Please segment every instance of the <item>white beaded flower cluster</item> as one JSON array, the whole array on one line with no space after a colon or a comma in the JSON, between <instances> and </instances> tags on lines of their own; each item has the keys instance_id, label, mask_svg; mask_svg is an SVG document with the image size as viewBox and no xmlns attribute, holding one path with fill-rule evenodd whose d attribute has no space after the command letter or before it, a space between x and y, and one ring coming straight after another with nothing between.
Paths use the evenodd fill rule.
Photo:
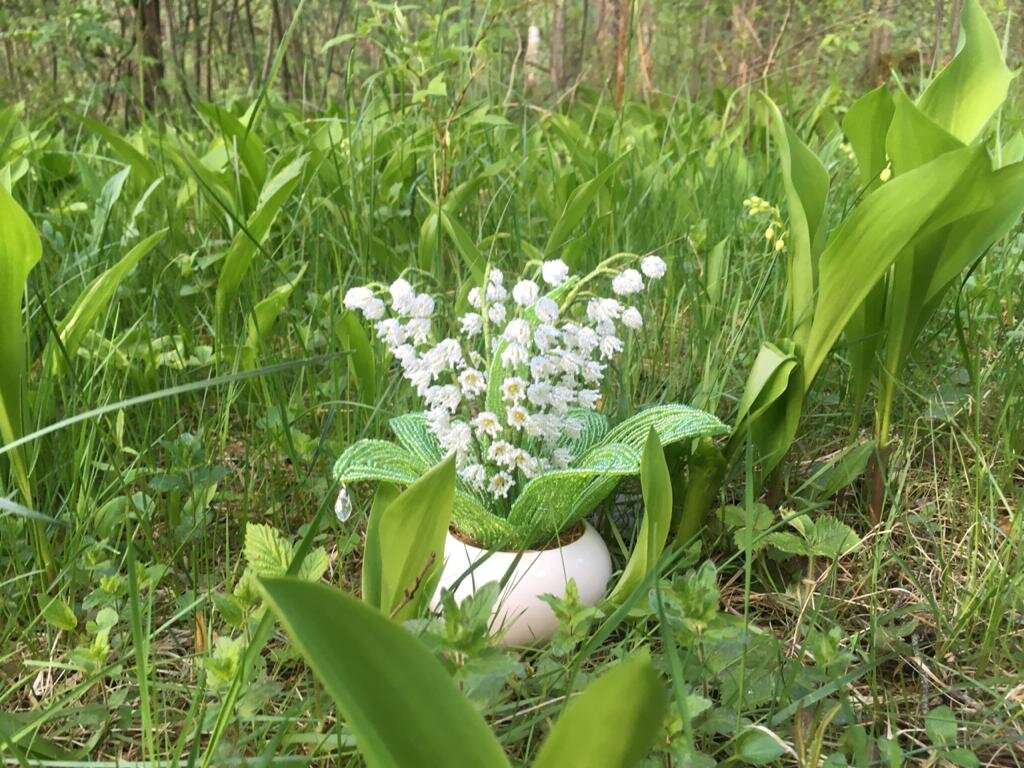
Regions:
<instances>
[{"instance_id":1,"label":"white beaded flower cluster","mask_svg":"<svg viewBox=\"0 0 1024 768\"><path fill-rule=\"evenodd\" d=\"M628 268L618 272L608 269L615 256L583 279L571 277L568 266L560 259L541 263L538 278L548 287L546 295L537 281L523 277L508 290L501 270L490 268L484 284L470 290L467 298L472 310L459 317L462 341L450 337L435 341L432 325L437 303L429 294L419 293L403 278L387 287L388 304L369 287L352 288L344 296L344 306L375 322L375 332L401 365L404 375L426 404L426 423L446 453L455 453L459 476L469 487L496 500L507 499L512 490L549 469L569 467L574 456L558 443L561 437L578 438L585 425L573 409L597 410L601 401L601 387L608 364L623 349L622 332L643 327L641 311L627 302L645 289L644 278L657 279L666 273L666 263L652 254L640 260L639 269ZM583 312L571 313L583 286L609 271L615 274L610 284L615 297L588 295ZM499 381L488 398L489 386L496 376Z\"/></svg>"}]
</instances>

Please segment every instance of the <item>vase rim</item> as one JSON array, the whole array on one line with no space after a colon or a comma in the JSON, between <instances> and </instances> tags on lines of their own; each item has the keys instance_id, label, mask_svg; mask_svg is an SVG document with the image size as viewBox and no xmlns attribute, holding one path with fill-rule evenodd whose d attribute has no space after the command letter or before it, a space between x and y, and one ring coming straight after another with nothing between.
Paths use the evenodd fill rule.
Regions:
<instances>
[{"instance_id":1,"label":"vase rim","mask_svg":"<svg viewBox=\"0 0 1024 768\"><path fill-rule=\"evenodd\" d=\"M490 549L479 544L453 526L448 527L447 535L465 546L481 552L492 552L496 554L535 554L563 549L575 544L592 532L596 534L596 530L587 520L582 520L573 524L562 536L564 540L559 542L557 534L554 541L558 542L553 545L541 547L533 546L522 549Z\"/></svg>"}]
</instances>

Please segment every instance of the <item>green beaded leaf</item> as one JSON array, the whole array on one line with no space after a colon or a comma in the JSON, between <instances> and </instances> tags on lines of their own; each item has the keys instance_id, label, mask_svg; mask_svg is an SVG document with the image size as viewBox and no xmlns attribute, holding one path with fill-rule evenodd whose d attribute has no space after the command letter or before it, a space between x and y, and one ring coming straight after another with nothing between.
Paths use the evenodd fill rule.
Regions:
<instances>
[{"instance_id":1,"label":"green beaded leaf","mask_svg":"<svg viewBox=\"0 0 1024 768\"><path fill-rule=\"evenodd\" d=\"M525 547L548 539L565 530L584 516L613 490L621 477L638 473L641 457L640 452L628 445L606 444L592 449L571 468L548 472L532 480L513 504L508 520L516 535L515 547Z\"/></svg>"},{"instance_id":2,"label":"green beaded leaf","mask_svg":"<svg viewBox=\"0 0 1024 768\"><path fill-rule=\"evenodd\" d=\"M443 459L444 455L435 435L429 430L424 413L420 412L402 415L391 419L389 425L400 444L414 456L429 466L438 463Z\"/></svg>"},{"instance_id":3,"label":"green beaded leaf","mask_svg":"<svg viewBox=\"0 0 1024 768\"><path fill-rule=\"evenodd\" d=\"M334 479L341 483L349 483L361 481L384 482L406 485L411 484L427 471L429 466L405 448L386 441L365 439L350 445L338 459L334 467Z\"/></svg>"},{"instance_id":4,"label":"green beaded leaf","mask_svg":"<svg viewBox=\"0 0 1024 768\"><path fill-rule=\"evenodd\" d=\"M529 482L515 501L506 519L488 509L486 500L467 489L460 481L456 489L452 519L455 527L485 549L521 550L548 540L575 524L612 492L622 477L639 473L642 447L650 429L654 428L662 445L682 440L728 433L728 428L713 416L685 405L666 405L648 408L608 431L605 416L589 412L572 413L584 421L584 432L575 440L564 439L561 444L580 456L570 468L545 473ZM440 450L421 413L394 418L390 424L402 446L379 440L362 440L349 447L337 461L334 471L335 479L343 483L366 481L410 485L441 459Z\"/></svg>"},{"instance_id":5,"label":"green beaded leaf","mask_svg":"<svg viewBox=\"0 0 1024 768\"><path fill-rule=\"evenodd\" d=\"M641 453L650 429L654 428L662 445L698 437L719 435L729 432L728 427L712 415L685 405L672 404L653 407L640 412L612 429L568 469L546 473L528 484L513 505L507 520L516 531L516 545L522 547L549 539L581 519L614 490L621 477L639 473Z\"/></svg>"},{"instance_id":6,"label":"green beaded leaf","mask_svg":"<svg viewBox=\"0 0 1024 768\"><path fill-rule=\"evenodd\" d=\"M642 452L649 430L653 427L663 445L697 437L723 435L729 432L729 428L714 416L703 411L681 404L669 404L648 408L623 421L606 434L600 444L624 444L633 448L638 452Z\"/></svg>"},{"instance_id":7,"label":"green beaded leaf","mask_svg":"<svg viewBox=\"0 0 1024 768\"><path fill-rule=\"evenodd\" d=\"M474 495L457 487L452 517L452 522L457 530L471 539L475 543L487 549L501 549L514 546L517 538L515 531L508 520L493 513Z\"/></svg>"},{"instance_id":8,"label":"green beaded leaf","mask_svg":"<svg viewBox=\"0 0 1024 768\"><path fill-rule=\"evenodd\" d=\"M428 463L406 447L385 441L367 439L356 442L345 451L335 464L334 477L339 483L368 482L383 482L406 486L411 485L440 460ZM503 546L515 539L508 521L493 514L476 496L457 486L452 513L452 520L456 528L478 542L492 547ZM401 441L410 440L416 431L415 419L400 417L397 430L393 419L391 425ZM414 418L422 414L411 414Z\"/></svg>"},{"instance_id":9,"label":"green beaded leaf","mask_svg":"<svg viewBox=\"0 0 1024 768\"><path fill-rule=\"evenodd\" d=\"M603 439L609 428L607 417L597 412L579 408L569 409L568 415L582 421L584 426L580 435L574 439L564 434L558 443L558 447L570 450L574 459L578 458Z\"/></svg>"}]
</instances>

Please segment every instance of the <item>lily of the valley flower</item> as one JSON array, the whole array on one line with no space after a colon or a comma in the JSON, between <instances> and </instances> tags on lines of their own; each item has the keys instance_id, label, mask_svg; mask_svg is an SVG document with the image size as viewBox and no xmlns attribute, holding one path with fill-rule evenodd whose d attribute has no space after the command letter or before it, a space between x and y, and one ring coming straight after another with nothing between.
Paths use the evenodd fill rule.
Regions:
<instances>
[{"instance_id":1,"label":"lily of the valley flower","mask_svg":"<svg viewBox=\"0 0 1024 768\"><path fill-rule=\"evenodd\" d=\"M388 305L367 286L346 291L344 305L375 321L376 336L387 346L426 405L426 423L444 452L455 453L459 479L467 487L501 501L540 473L572 467L573 453L558 443L564 437L575 439L581 435L585 425L572 409L594 410L600 408L602 383L609 363L624 349L623 333L644 327L641 311L627 302L645 289L645 279L660 279L667 270L664 260L651 254L640 260L639 269L629 267L613 275L610 288L615 297L584 293L575 312L577 287L610 270L600 270L583 279L573 278L567 265L559 259L542 263L539 275L523 276L508 291L503 272L491 268L482 284L471 289L466 297L472 309L457 319L462 339L435 337L433 319L441 303L399 278L388 287ZM336 508L339 517L350 513L351 505L343 489ZM552 288L553 294L543 295L536 278Z\"/></svg>"}]
</instances>

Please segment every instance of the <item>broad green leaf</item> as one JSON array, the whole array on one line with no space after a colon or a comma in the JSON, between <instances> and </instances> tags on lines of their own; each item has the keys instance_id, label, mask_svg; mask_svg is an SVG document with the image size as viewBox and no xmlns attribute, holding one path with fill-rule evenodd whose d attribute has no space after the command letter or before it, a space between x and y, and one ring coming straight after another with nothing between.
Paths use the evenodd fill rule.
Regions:
<instances>
[{"instance_id":1,"label":"broad green leaf","mask_svg":"<svg viewBox=\"0 0 1024 768\"><path fill-rule=\"evenodd\" d=\"M813 554L810 550L804 538L798 535L787 532L772 532L758 539L753 538L758 534L744 530L738 530L736 534L737 548L744 552L752 544L755 550L769 546L773 546L788 554L806 556ZM748 535L754 533L754 536Z\"/></svg>"},{"instance_id":2,"label":"broad green leaf","mask_svg":"<svg viewBox=\"0 0 1024 768\"><path fill-rule=\"evenodd\" d=\"M430 470L381 510L373 539L367 538L366 549L377 548L380 564L380 609L387 614L403 619L416 617L429 600L442 565L445 537L451 520L455 487L455 457L451 457Z\"/></svg>"},{"instance_id":3,"label":"broad green leaf","mask_svg":"<svg viewBox=\"0 0 1024 768\"><path fill-rule=\"evenodd\" d=\"M382 557L380 547L376 545L369 547L364 546L360 587L363 601L374 607L380 606L381 597ZM379 522L385 509L400 495L400 489L389 483L379 483L374 493L366 531L366 541L379 542Z\"/></svg>"},{"instance_id":4,"label":"broad green leaf","mask_svg":"<svg viewBox=\"0 0 1024 768\"><path fill-rule=\"evenodd\" d=\"M993 205L958 221L945 239L934 270L931 274L925 297L926 305L934 305L957 276L990 246L1006 234L1020 218L1024 207L1024 162L1002 167L991 175L989 182L994 201Z\"/></svg>"},{"instance_id":5,"label":"broad green leaf","mask_svg":"<svg viewBox=\"0 0 1024 768\"><path fill-rule=\"evenodd\" d=\"M583 429L578 437L572 438L565 434L559 439L558 446L569 449L574 458L581 456L588 450L601 441L607 433L609 427L607 417L598 412L580 408L569 409L568 415L581 421L583 425Z\"/></svg>"},{"instance_id":6,"label":"broad green leaf","mask_svg":"<svg viewBox=\"0 0 1024 768\"><path fill-rule=\"evenodd\" d=\"M824 470L817 474L812 480L817 495L822 498L829 498L842 489L850 485L863 474L871 457L876 452L876 443L872 440L851 446L840 453Z\"/></svg>"},{"instance_id":7,"label":"broad green leaf","mask_svg":"<svg viewBox=\"0 0 1024 768\"><path fill-rule=\"evenodd\" d=\"M206 102L200 102L198 108L213 124L221 135L219 139L225 143L234 145L249 177L257 189L262 188L267 177L266 151L262 142L254 131L250 130L232 114L220 106Z\"/></svg>"},{"instance_id":8,"label":"broad green leaf","mask_svg":"<svg viewBox=\"0 0 1024 768\"><path fill-rule=\"evenodd\" d=\"M58 324L58 334L68 358L73 358L78 348L88 332L92 329L98 317L104 312L122 281L153 248L162 241L168 230L162 229L136 244L124 257L93 280L79 296L67 314ZM50 346L49 359L54 373L59 374L62 370L64 358L55 347Z\"/></svg>"},{"instance_id":9,"label":"broad green leaf","mask_svg":"<svg viewBox=\"0 0 1024 768\"><path fill-rule=\"evenodd\" d=\"M347 310L340 317L335 327L336 335L349 352L348 365L350 373L354 375L362 402L366 404L376 403L377 391L377 369L376 358L370 339L356 314Z\"/></svg>"},{"instance_id":10,"label":"broad green leaf","mask_svg":"<svg viewBox=\"0 0 1024 768\"><path fill-rule=\"evenodd\" d=\"M407 631L368 606L339 591L317 584L310 584L291 579L268 579L263 583L268 602L289 635L337 705L370 768L413 768L458 764L483 768L508 766L507 758L481 716L466 700L440 662Z\"/></svg>"},{"instance_id":11,"label":"broad green leaf","mask_svg":"<svg viewBox=\"0 0 1024 768\"><path fill-rule=\"evenodd\" d=\"M947 289L968 266L983 255L990 246L1009 231L1019 219L1024 208L1024 165L1019 164L1003 168L985 177L985 192L991 196L992 204L958 220L918 242L909 255L900 259L895 267L888 313L886 369L897 376L914 347L915 342Z\"/></svg>"},{"instance_id":12,"label":"broad green leaf","mask_svg":"<svg viewBox=\"0 0 1024 768\"><path fill-rule=\"evenodd\" d=\"M963 143L949 133L918 109L901 90L893 95L894 114L885 141L886 151L891 161L894 174L900 175L927 163L943 154L964 147Z\"/></svg>"},{"instance_id":13,"label":"broad green leaf","mask_svg":"<svg viewBox=\"0 0 1024 768\"><path fill-rule=\"evenodd\" d=\"M329 558L326 550L323 546L313 548L303 559L297 572L296 577L301 580L313 582L319 581L324 576L328 569L329 565Z\"/></svg>"},{"instance_id":14,"label":"broad green leaf","mask_svg":"<svg viewBox=\"0 0 1024 768\"><path fill-rule=\"evenodd\" d=\"M665 693L658 675L646 652L623 661L600 677L569 703L543 743L533 768L632 768L646 756L660 733L667 709Z\"/></svg>"},{"instance_id":15,"label":"broad green leaf","mask_svg":"<svg viewBox=\"0 0 1024 768\"><path fill-rule=\"evenodd\" d=\"M567 469L548 472L530 481L513 504L507 519L517 538L512 542L502 542L501 546L526 547L551 538L585 516L612 491L621 477L637 474L640 467L641 453L651 429L655 430L663 446L682 440L725 433L729 429L712 415L684 405L673 404L648 408L621 423L607 433L602 440Z\"/></svg>"},{"instance_id":16,"label":"broad green leaf","mask_svg":"<svg viewBox=\"0 0 1024 768\"><path fill-rule=\"evenodd\" d=\"M545 257L549 258L559 249L565 245L572 232L582 220L607 181L627 155L623 155L612 162L593 178L578 186L571 194L562 212L553 225L544 249Z\"/></svg>"},{"instance_id":17,"label":"broad green leaf","mask_svg":"<svg viewBox=\"0 0 1024 768\"><path fill-rule=\"evenodd\" d=\"M0 187L0 221L4 222L0 235L0 330L0 396L0 443L11 443L22 436L23 387L26 373L25 362L25 339L22 323L22 302L29 273L41 258L41 243L37 232L28 216L6 189ZM21 449L7 451L25 506L32 507L31 487Z\"/></svg>"},{"instance_id":18,"label":"broad green leaf","mask_svg":"<svg viewBox=\"0 0 1024 768\"><path fill-rule=\"evenodd\" d=\"M361 440L348 447L337 461L333 471L334 479L343 484L362 482L387 483L404 486L414 484L431 466L403 447L386 441L374 440ZM513 539L512 530L507 520L492 514L477 497L463 492L456 492L452 518L458 529L482 545L499 547Z\"/></svg>"},{"instance_id":19,"label":"broad green leaf","mask_svg":"<svg viewBox=\"0 0 1024 768\"><path fill-rule=\"evenodd\" d=\"M697 535L703 526L711 506L717 498L728 470L728 462L723 454L710 438L698 439L687 462L685 488L681 501L674 504L675 526L675 536L677 544L685 545Z\"/></svg>"},{"instance_id":20,"label":"broad green leaf","mask_svg":"<svg viewBox=\"0 0 1024 768\"><path fill-rule=\"evenodd\" d=\"M878 352L884 340L885 312L888 290L888 281L884 276L870 291L866 299L853 313L847 323L844 334L848 347L847 356L851 367L850 382L853 423L858 423L877 363Z\"/></svg>"},{"instance_id":21,"label":"broad green leaf","mask_svg":"<svg viewBox=\"0 0 1024 768\"><path fill-rule=\"evenodd\" d=\"M85 753L76 754L65 750L52 741L42 737L38 732L38 726L34 721L37 716L30 710L20 712L0 712L0 743L10 754L11 762L21 765L31 765L30 758L42 758L43 760L72 762L83 757Z\"/></svg>"},{"instance_id":22,"label":"broad green leaf","mask_svg":"<svg viewBox=\"0 0 1024 768\"><path fill-rule=\"evenodd\" d=\"M437 262L439 227L439 215L436 209L426 216L420 228L417 244L417 265L421 271L429 271L436 268Z\"/></svg>"},{"instance_id":23,"label":"broad green leaf","mask_svg":"<svg viewBox=\"0 0 1024 768\"><path fill-rule=\"evenodd\" d=\"M104 184L93 208L92 230L90 238L90 248L93 252L97 252L101 249L108 222L112 211L115 204L122 194L123 188L131 169L126 166L109 178Z\"/></svg>"},{"instance_id":24,"label":"broad green leaf","mask_svg":"<svg viewBox=\"0 0 1024 768\"><path fill-rule=\"evenodd\" d=\"M653 426L649 431L640 466L640 476L644 507L642 522L634 548L618 582L611 592L608 599L614 603L619 603L634 591L656 565L664 549L672 519L672 484L662 445Z\"/></svg>"},{"instance_id":25,"label":"broad green leaf","mask_svg":"<svg viewBox=\"0 0 1024 768\"><path fill-rule=\"evenodd\" d=\"M269 335L286 305L295 287L304 274L307 265L303 264L294 279L275 288L254 306L247 323L248 328L246 340L243 346L241 357L241 369L250 370L255 367L257 356L265 340Z\"/></svg>"},{"instance_id":26,"label":"broad green leaf","mask_svg":"<svg viewBox=\"0 0 1024 768\"><path fill-rule=\"evenodd\" d=\"M934 746L951 746L956 743L958 728L956 716L952 709L945 705L931 709L925 716L925 729L928 736Z\"/></svg>"},{"instance_id":27,"label":"broad green leaf","mask_svg":"<svg viewBox=\"0 0 1024 768\"><path fill-rule=\"evenodd\" d=\"M958 198L971 178L987 172L988 160L983 149L971 148L950 152L912 171L894 178L867 196L838 229L819 259L819 286L813 322L804 355L804 387L810 387L826 357L851 317L903 250L929 225L937 226L963 209L977 204L975 200Z\"/></svg>"},{"instance_id":28,"label":"broad green leaf","mask_svg":"<svg viewBox=\"0 0 1024 768\"><path fill-rule=\"evenodd\" d=\"M131 166L132 172L137 175L143 183L148 184L155 180L159 174L156 165L130 142L110 127L98 121L83 115L72 114L73 117L107 142L119 159Z\"/></svg>"},{"instance_id":29,"label":"broad green leaf","mask_svg":"<svg viewBox=\"0 0 1024 768\"><path fill-rule=\"evenodd\" d=\"M167 138L160 142L164 154L179 170L185 181L177 194L177 206L184 207L199 190L211 203L215 211L226 211L228 221L234 221L245 217L244 208L238 197L237 187L229 175L222 171L223 162L215 162L216 168L210 167L187 146L178 140L173 143Z\"/></svg>"},{"instance_id":30,"label":"broad green leaf","mask_svg":"<svg viewBox=\"0 0 1024 768\"><path fill-rule=\"evenodd\" d=\"M792 443L803 407L804 381L793 341L784 338L778 346L768 343L763 344L753 365L742 395L737 416L737 426L730 440L728 451L734 457L749 435L756 449L762 476L767 475L782 460Z\"/></svg>"},{"instance_id":31,"label":"broad green leaf","mask_svg":"<svg viewBox=\"0 0 1024 768\"><path fill-rule=\"evenodd\" d=\"M294 547L283 535L270 525L255 523L247 523L245 530L244 553L247 564L257 576L280 576L286 573L294 553Z\"/></svg>"},{"instance_id":32,"label":"broad green leaf","mask_svg":"<svg viewBox=\"0 0 1024 768\"><path fill-rule=\"evenodd\" d=\"M748 418L755 420L786 392L790 378L799 361L792 349L792 343L784 339L781 344L787 351L769 342L762 344L748 375L737 411L736 421L738 426Z\"/></svg>"},{"instance_id":33,"label":"broad green leaf","mask_svg":"<svg viewBox=\"0 0 1024 768\"><path fill-rule=\"evenodd\" d=\"M787 280L789 307L789 330L798 347L802 348L810 331L816 282L817 260L824 234L822 225L829 185L828 173L817 157L796 135L785 121L774 102L768 99L771 133L778 147L787 197L790 224L789 261Z\"/></svg>"},{"instance_id":34,"label":"broad green leaf","mask_svg":"<svg viewBox=\"0 0 1024 768\"><path fill-rule=\"evenodd\" d=\"M1012 75L1003 60L999 39L977 0L966 0L961 11L961 47L956 55L927 88L919 100L920 110L961 141L968 145L976 139L988 121L1005 100Z\"/></svg>"},{"instance_id":35,"label":"broad green leaf","mask_svg":"<svg viewBox=\"0 0 1024 768\"><path fill-rule=\"evenodd\" d=\"M856 156L861 176L861 186L866 188L878 179L880 173L887 165L885 141L894 110L891 96L884 85L867 93L851 105L842 122L842 127Z\"/></svg>"},{"instance_id":36,"label":"broad green leaf","mask_svg":"<svg viewBox=\"0 0 1024 768\"><path fill-rule=\"evenodd\" d=\"M1016 164L1024 160L1024 132L1018 131L1000 148L999 155L1000 163L999 168Z\"/></svg>"},{"instance_id":37,"label":"broad green leaf","mask_svg":"<svg viewBox=\"0 0 1024 768\"><path fill-rule=\"evenodd\" d=\"M860 545L860 539L854 531L844 523L829 515L817 515L806 533L807 545L812 554L832 559L836 559L850 553Z\"/></svg>"},{"instance_id":38,"label":"broad green leaf","mask_svg":"<svg viewBox=\"0 0 1024 768\"><path fill-rule=\"evenodd\" d=\"M68 631L74 630L77 626L78 622L76 617L71 607L65 602L57 598L44 597L40 599L43 603L42 616L45 621L59 630Z\"/></svg>"},{"instance_id":39,"label":"broad green leaf","mask_svg":"<svg viewBox=\"0 0 1024 768\"><path fill-rule=\"evenodd\" d=\"M240 229L235 235L223 260L218 280L215 299L218 328L222 330L226 318L227 304L237 291L243 278L249 269L257 249L261 247L283 205L299 183L306 160L304 155L293 161L268 181L261 194L255 210L248 220L244 229Z\"/></svg>"},{"instance_id":40,"label":"broad green leaf","mask_svg":"<svg viewBox=\"0 0 1024 768\"><path fill-rule=\"evenodd\" d=\"M735 746L736 756L744 763L750 765L762 765L773 762L786 752L785 744L777 734L762 726L752 725L746 727L735 740Z\"/></svg>"}]
</instances>

